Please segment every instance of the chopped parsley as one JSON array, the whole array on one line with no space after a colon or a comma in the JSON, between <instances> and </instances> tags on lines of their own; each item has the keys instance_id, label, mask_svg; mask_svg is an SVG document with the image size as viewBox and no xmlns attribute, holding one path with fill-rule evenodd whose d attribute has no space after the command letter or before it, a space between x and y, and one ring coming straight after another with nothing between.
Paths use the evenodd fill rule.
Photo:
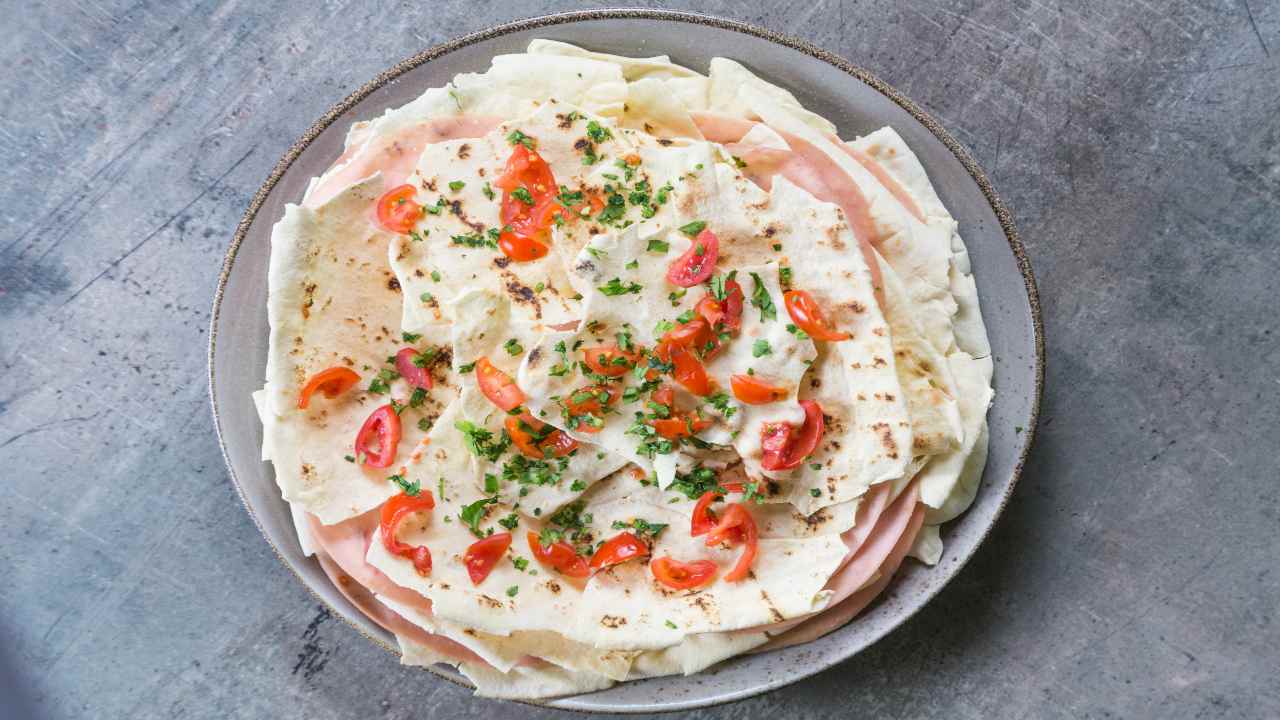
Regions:
<instances>
[{"instance_id":1,"label":"chopped parsley","mask_svg":"<svg viewBox=\"0 0 1280 720\"><path fill-rule=\"evenodd\" d=\"M478 457L494 462L506 451L510 444L510 439L504 431L496 441L492 432L465 420L455 421L455 428L463 433L466 445L470 451Z\"/></svg>"},{"instance_id":2,"label":"chopped parsley","mask_svg":"<svg viewBox=\"0 0 1280 720\"><path fill-rule=\"evenodd\" d=\"M822 492L819 488L811 488L809 492L811 496L816 498L821 496Z\"/></svg>"},{"instance_id":3,"label":"chopped parsley","mask_svg":"<svg viewBox=\"0 0 1280 720\"><path fill-rule=\"evenodd\" d=\"M615 277L602 286L598 288L600 292L607 296L616 296L630 293L637 294L641 291L642 287L640 284L633 282L624 285L619 278Z\"/></svg>"},{"instance_id":4,"label":"chopped parsley","mask_svg":"<svg viewBox=\"0 0 1280 720\"><path fill-rule=\"evenodd\" d=\"M404 342L412 343L415 342L422 337L421 334L415 333L406 332L402 332L402 338Z\"/></svg>"},{"instance_id":5,"label":"chopped parsley","mask_svg":"<svg viewBox=\"0 0 1280 720\"><path fill-rule=\"evenodd\" d=\"M502 470L502 479L511 482L515 482L522 486L535 485L557 485L569 462L568 458L564 457L547 460L530 459L522 454L515 454L512 459L504 464Z\"/></svg>"},{"instance_id":6,"label":"chopped parsley","mask_svg":"<svg viewBox=\"0 0 1280 720\"><path fill-rule=\"evenodd\" d=\"M617 530L626 530L631 529L635 530L636 534L642 537L647 536L656 540L661 533L668 527L668 523L652 523L640 518L633 518L630 523L626 523L619 521L612 522L612 529Z\"/></svg>"},{"instance_id":7,"label":"chopped parsley","mask_svg":"<svg viewBox=\"0 0 1280 720\"><path fill-rule=\"evenodd\" d=\"M497 244L495 239L486 237L477 232L474 232L462 235L455 235L451 236L451 241L456 244L472 248L488 248L497 249Z\"/></svg>"},{"instance_id":8,"label":"chopped parsley","mask_svg":"<svg viewBox=\"0 0 1280 720\"><path fill-rule=\"evenodd\" d=\"M699 234L705 228L707 224L705 221L697 220L686 224L678 228L680 232L690 237L693 237Z\"/></svg>"},{"instance_id":9,"label":"chopped parsley","mask_svg":"<svg viewBox=\"0 0 1280 720\"><path fill-rule=\"evenodd\" d=\"M494 475L489 473L485 473L484 478L484 488L486 493L493 494L497 493L499 489L499 483L498 478Z\"/></svg>"},{"instance_id":10,"label":"chopped parsley","mask_svg":"<svg viewBox=\"0 0 1280 720\"><path fill-rule=\"evenodd\" d=\"M727 419L732 417L736 412L738 408L731 404L729 395L723 392L718 392L708 397L708 402L721 413L723 417Z\"/></svg>"},{"instance_id":11,"label":"chopped parsley","mask_svg":"<svg viewBox=\"0 0 1280 720\"><path fill-rule=\"evenodd\" d=\"M434 418L423 417L419 419L417 424L418 428L424 432L428 432L432 429L434 422Z\"/></svg>"},{"instance_id":12,"label":"chopped parsley","mask_svg":"<svg viewBox=\"0 0 1280 720\"><path fill-rule=\"evenodd\" d=\"M779 267L779 279L781 287L785 290L790 289L792 282L793 270L788 266Z\"/></svg>"},{"instance_id":13,"label":"chopped parsley","mask_svg":"<svg viewBox=\"0 0 1280 720\"><path fill-rule=\"evenodd\" d=\"M512 196L524 204L532 206L534 204L534 200L529 190L522 186L520 186L511 191Z\"/></svg>"},{"instance_id":14,"label":"chopped parsley","mask_svg":"<svg viewBox=\"0 0 1280 720\"><path fill-rule=\"evenodd\" d=\"M673 622L669 620L666 620L664 624L669 628L672 629L677 629L677 625Z\"/></svg>"},{"instance_id":15,"label":"chopped parsley","mask_svg":"<svg viewBox=\"0 0 1280 720\"><path fill-rule=\"evenodd\" d=\"M757 273L752 272L751 275L754 283L754 287L750 303L759 309L762 321L771 320L776 320L776 308L772 299L765 285L760 277Z\"/></svg>"},{"instance_id":16,"label":"chopped parsley","mask_svg":"<svg viewBox=\"0 0 1280 720\"><path fill-rule=\"evenodd\" d=\"M434 282L440 282L442 278L442 274L438 271L434 270L430 274L430 276Z\"/></svg>"},{"instance_id":17,"label":"chopped parsley","mask_svg":"<svg viewBox=\"0 0 1280 720\"><path fill-rule=\"evenodd\" d=\"M461 521L466 524L474 535L482 538L493 533L491 529L483 533L479 528L479 524L487 514L487 506L498 503L497 497L491 497L481 499L467 505L462 509L458 516Z\"/></svg>"},{"instance_id":18,"label":"chopped parsley","mask_svg":"<svg viewBox=\"0 0 1280 720\"><path fill-rule=\"evenodd\" d=\"M506 138L508 143L512 145L520 144L531 150L536 149L536 142L533 137L528 136L519 130L513 130Z\"/></svg>"},{"instance_id":19,"label":"chopped parsley","mask_svg":"<svg viewBox=\"0 0 1280 720\"><path fill-rule=\"evenodd\" d=\"M458 371L461 374L467 374L473 371L475 367L476 362L472 362L459 366Z\"/></svg>"},{"instance_id":20,"label":"chopped parsley","mask_svg":"<svg viewBox=\"0 0 1280 720\"><path fill-rule=\"evenodd\" d=\"M587 125L587 136L594 142L598 143L613 138L610 130L602 126L595 120L590 120Z\"/></svg>"},{"instance_id":21,"label":"chopped parsley","mask_svg":"<svg viewBox=\"0 0 1280 720\"><path fill-rule=\"evenodd\" d=\"M647 246L647 252L665 253L668 251L670 246L668 242L658 239L650 239Z\"/></svg>"},{"instance_id":22,"label":"chopped parsley","mask_svg":"<svg viewBox=\"0 0 1280 720\"><path fill-rule=\"evenodd\" d=\"M770 344L767 340L761 339L754 340L752 351L753 357L759 358L772 353L772 349Z\"/></svg>"},{"instance_id":23,"label":"chopped parsley","mask_svg":"<svg viewBox=\"0 0 1280 720\"><path fill-rule=\"evenodd\" d=\"M519 523L519 516L513 512L507 516L498 520L498 524L510 531L515 529Z\"/></svg>"},{"instance_id":24,"label":"chopped parsley","mask_svg":"<svg viewBox=\"0 0 1280 720\"><path fill-rule=\"evenodd\" d=\"M529 562L527 558L515 556L511 558L511 562L516 569L520 571L524 571L528 568Z\"/></svg>"},{"instance_id":25,"label":"chopped parsley","mask_svg":"<svg viewBox=\"0 0 1280 720\"><path fill-rule=\"evenodd\" d=\"M504 343L503 347L511 356L518 356L524 352L524 348L515 338L511 338Z\"/></svg>"},{"instance_id":26,"label":"chopped parsley","mask_svg":"<svg viewBox=\"0 0 1280 720\"><path fill-rule=\"evenodd\" d=\"M452 181L448 183L448 186L452 192L457 192L464 188L466 184L464 181Z\"/></svg>"},{"instance_id":27,"label":"chopped parsley","mask_svg":"<svg viewBox=\"0 0 1280 720\"><path fill-rule=\"evenodd\" d=\"M396 474L388 477L388 480L399 486L403 493L409 496L419 496L421 489L420 482L416 480L411 483L401 475Z\"/></svg>"},{"instance_id":28,"label":"chopped parsley","mask_svg":"<svg viewBox=\"0 0 1280 720\"><path fill-rule=\"evenodd\" d=\"M676 472L674 481L665 489L671 491L680 492L691 500L697 500L709 490L724 490L720 487L717 473L709 468L698 466L687 474Z\"/></svg>"},{"instance_id":29,"label":"chopped parsley","mask_svg":"<svg viewBox=\"0 0 1280 720\"><path fill-rule=\"evenodd\" d=\"M490 184L487 180L482 187L482 192L488 200L495 200L495 193L490 185Z\"/></svg>"},{"instance_id":30,"label":"chopped parsley","mask_svg":"<svg viewBox=\"0 0 1280 720\"><path fill-rule=\"evenodd\" d=\"M804 331L800 329L794 324L788 323L786 326L786 330L796 336L800 340L804 340L809 338L808 334Z\"/></svg>"},{"instance_id":31,"label":"chopped parsley","mask_svg":"<svg viewBox=\"0 0 1280 720\"><path fill-rule=\"evenodd\" d=\"M506 593L508 597L514 597L518 594L519 590L518 586L513 585L507 588Z\"/></svg>"}]
</instances>

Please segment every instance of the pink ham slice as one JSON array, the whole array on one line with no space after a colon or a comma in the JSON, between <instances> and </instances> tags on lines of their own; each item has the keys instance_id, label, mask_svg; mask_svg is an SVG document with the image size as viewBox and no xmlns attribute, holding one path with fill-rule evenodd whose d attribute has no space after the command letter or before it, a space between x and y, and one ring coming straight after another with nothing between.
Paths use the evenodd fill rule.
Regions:
<instances>
[{"instance_id":1,"label":"pink ham slice","mask_svg":"<svg viewBox=\"0 0 1280 720\"><path fill-rule=\"evenodd\" d=\"M884 307L883 293L878 264L875 259L873 245L876 235L866 199L856 184L826 153L795 135L770 128L785 140L791 148L789 152L771 148L760 148L758 152L751 146L737 144L757 123L741 119L706 113L693 113L694 122L708 141L734 146L734 152L746 162L749 170L754 162L761 162L761 171L751 178L769 177L768 168L773 168L793 183L823 201L835 203L843 210L871 274L877 302Z\"/></svg>"},{"instance_id":2,"label":"pink ham slice","mask_svg":"<svg viewBox=\"0 0 1280 720\"><path fill-rule=\"evenodd\" d=\"M383 174L384 188L389 189L405 183L415 169L417 162L427 145L448 140L481 137L503 122L497 118L462 116L445 116L428 120L404 128L395 133L357 139L354 144L346 148L333 167L338 169L321 181L303 201L303 205L312 208L320 206L354 183L369 177L379 171Z\"/></svg>"},{"instance_id":3,"label":"pink ham slice","mask_svg":"<svg viewBox=\"0 0 1280 720\"><path fill-rule=\"evenodd\" d=\"M880 595L891 582L907 553L913 544L923 523L925 508L923 504L917 503L912 507L906 527L889 554L879 568L880 575L876 581L789 631L775 637L752 652L764 652L810 642L819 638L847 624Z\"/></svg>"},{"instance_id":4,"label":"pink ham slice","mask_svg":"<svg viewBox=\"0 0 1280 720\"><path fill-rule=\"evenodd\" d=\"M925 222L925 216L909 192L876 160L861 151L847 145L837 137L831 136L830 141L870 172L883 187L914 217L921 222Z\"/></svg>"}]
</instances>

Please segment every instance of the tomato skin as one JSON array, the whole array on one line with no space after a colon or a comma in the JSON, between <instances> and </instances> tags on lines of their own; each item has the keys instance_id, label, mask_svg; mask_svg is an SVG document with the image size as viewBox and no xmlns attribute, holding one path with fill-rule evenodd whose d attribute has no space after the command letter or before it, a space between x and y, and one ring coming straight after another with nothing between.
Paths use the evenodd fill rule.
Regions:
<instances>
[{"instance_id":1,"label":"tomato skin","mask_svg":"<svg viewBox=\"0 0 1280 720\"><path fill-rule=\"evenodd\" d=\"M518 262L526 262L539 259L547 255L549 251L548 246L533 237L520 235L513 233L501 233L498 240L499 249L509 258Z\"/></svg>"},{"instance_id":2,"label":"tomato skin","mask_svg":"<svg viewBox=\"0 0 1280 720\"><path fill-rule=\"evenodd\" d=\"M391 466L394 461L401 436L401 424L399 416L390 404L375 409L366 420L358 432L355 442L355 452L359 462L365 466L375 468L385 468ZM377 450L370 449L370 444L377 440Z\"/></svg>"},{"instance_id":3,"label":"tomato skin","mask_svg":"<svg viewBox=\"0 0 1280 720\"><path fill-rule=\"evenodd\" d=\"M661 341L655 350L655 354L665 363L670 363L674 365L673 378L692 393L699 396L705 396L711 394L713 390L713 386L701 361L687 348L681 345Z\"/></svg>"},{"instance_id":4,"label":"tomato skin","mask_svg":"<svg viewBox=\"0 0 1280 720\"><path fill-rule=\"evenodd\" d=\"M707 280L713 274L718 256L719 242L717 236L705 227L695 238L689 249L670 265L666 277L669 282L680 287L693 287ZM697 253L700 247L703 253Z\"/></svg>"},{"instance_id":5,"label":"tomato skin","mask_svg":"<svg viewBox=\"0 0 1280 720\"><path fill-rule=\"evenodd\" d=\"M413 230L416 223L423 215L423 207L412 199L416 196L416 188L409 184L403 184L388 191L379 198L376 205L376 214L380 225L389 231L401 234L406 234Z\"/></svg>"},{"instance_id":6,"label":"tomato skin","mask_svg":"<svg viewBox=\"0 0 1280 720\"><path fill-rule=\"evenodd\" d=\"M538 534L531 531L527 533L527 541L531 554L542 564L557 570L564 575L575 578L584 578L589 576L591 571L586 559L577 553L569 542L559 541L544 548L540 543Z\"/></svg>"},{"instance_id":7,"label":"tomato skin","mask_svg":"<svg viewBox=\"0 0 1280 720\"><path fill-rule=\"evenodd\" d=\"M508 160L505 172L494 181L494 185L503 190L500 213L503 225L511 229L500 234L498 244L503 253L515 261L525 262L545 257L549 249L545 242L547 231L555 221L557 215L567 220L572 218L556 201L557 185L551 168L539 154L522 144L516 144ZM515 190L523 188L534 203L527 204L513 194Z\"/></svg>"},{"instance_id":8,"label":"tomato skin","mask_svg":"<svg viewBox=\"0 0 1280 720\"><path fill-rule=\"evenodd\" d=\"M649 422L659 435L670 440L682 439L693 435L706 429L712 425L711 420L699 419L689 419L685 417L672 417L670 418L655 419Z\"/></svg>"},{"instance_id":9,"label":"tomato skin","mask_svg":"<svg viewBox=\"0 0 1280 720\"><path fill-rule=\"evenodd\" d=\"M721 301L710 295L704 296L695 307L695 311L713 327L719 324L726 330L733 332L740 330L745 297L740 285L734 280L726 280L725 285L725 298Z\"/></svg>"},{"instance_id":10,"label":"tomato skin","mask_svg":"<svg viewBox=\"0 0 1280 720\"><path fill-rule=\"evenodd\" d=\"M799 403L805 412L805 421L799 429L785 423L768 423L761 428L763 456L761 465L765 470L775 471L791 469L800 465L817 447L825 431L825 421L820 405L814 401L806 400Z\"/></svg>"},{"instance_id":11,"label":"tomato skin","mask_svg":"<svg viewBox=\"0 0 1280 720\"><path fill-rule=\"evenodd\" d=\"M706 544L712 546L727 542L732 545L743 544L744 548L736 564L723 578L729 582L737 582L747 577L758 550L758 530L753 518L741 503L733 503L726 508L722 517L707 533Z\"/></svg>"},{"instance_id":12,"label":"tomato skin","mask_svg":"<svg viewBox=\"0 0 1280 720\"><path fill-rule=\"evenodd\" d=\"M360 377L355 371L343 366L334 366L318 372L310 377L304 385L299 394L297 405L298 409L307 409L313 394L318 391L323 393L326 398L333 399L344 393L360 381Z\"/></svg>"},{"instance_id":13,"label":"tomato skin","mask_svg":"<svg viewBox=\"0 0 1280 720\"><path fill-rule=\"evenodd\" d=\"M590 385L577 390L569 394L567 400L563 400L565 409L571 417L589 415L603 420L605 409L615 405L620 395L617 389L602 385ZM603 427L587 423L579 423L575 430L580 432L593 433L599 432ZM590 393L593 397L580 401L575 401L575 397L581 393ZM602 393L606 396L603 405L599 397Z\"/></svg>"},{"instance_id":14,"label":"tomato skin","mask_svg":"<svg viewBox=\"0 0 1280 720\"><path fill-rule=\"evenodd\" d=\"M488 536L470 545L465 551L463 560L473 585L478 585L485 580L500 559L504 556L512 541L512 537L509 531Z\"/></svg>"},{"instance_id":15,"label":"tomato skin","mask_svg":"<svg viewBox=\"0 0 1280 720\"><path fill-rule=\"evenodd\" d=\"M609 377L620 377L629 372L635 365L639 358L638 354L621 350L617 344L604 345L582 348L581 352L584 361L593 373ZM625 363L618 362L619 359L625 360Z\"/></svg>"},{"instance_id":16,"label":"tomato skin","mask_svg":"<svg viewBox=\"0 0 1280 720\"><path fill-rule=\"evenodd\" d=\"M786 388L771 385L754 376L745 374L736 374L731 376L730 381L731 388L735 397L744 404L755 405L769 404L785 399L789 393Z\"/></svg>"},{"instance_id":17,"label":"tomato skin","mask_svg":"<svg viewBox=\"0 0 1280 720\"><path fill-rule=\"evenodd\" d=\"M667 343L676 344L692 350L699 351L703 349L707 343L717 340L709 322L699 316L686 323L681 324L664 334L662 341Z\"/></svg>"},{"instance_id":18,"label":"tomato skin","mask_svg":"<svg viewBox=\"0 0 1280 720\"><path fill-rule=\"evenodd\" d=\"M524 395L513 379L508 375L494 366L485 356L475 360L474 372L481 391L491 403L503 410L508 412L522 405L525 399Z\"/></svg>"},{"instance_id":19,"label":"tomato skin","mask_svg":"<svg viewBox=\"0 0 1280 720\"><path fill-rule=\"evenodd\" d=\"M622 532L605 542L592 557L589 563L590 568L596 571L637 558L649 555L649 547L632 533L628 532Z\"/></svg>"},{"instance_id":20,"label":"tomato skin","mask_svg":"<svg viewBox=\"0 0 1280 720\"><path fill-rule=\"evenodd\" d=\"M784 293L784 303L793 322L813 339L821 341L840 341L848 339L852 336L848 332L838 331L831 327L819 305L809 292L802 290L789 290Z\"/></svg>"},{"instance_id":21,"label":"tomato skin","mask_svg":"<svg viewBox=\"0 0 1280 720\"><path fill-rule=\"evenodd\" d=\"M668 556L652 559L650 563L650 569L656 580L671 589L680 590L696 589L708 585L714 581L718 568L714 562L707 560L698 560L687 563L675 560Z\"/></svg>"},{"instance_id":22,"label":"tomato skin","mask_svg":"<svg viewBox=\"0 0 1280 720\"><path fill-rule=\"evenodd\" d=\"M395 364L397 371L411 386L418 388L429 389L433 388L433 381L427 368L415 366L414 361L420 354L415 348L402 348L395 356Z\"/></svg>"},{"instance_id":23,"label":"tomato skin","mask_svg":"<svg viewBox=\"0 0 1280 720\"><path fill-rule=\"evenodd\" d=\"M578 447L577 441L559 429L553 429L539 441L533 433L542 433L548 425L533 417L530 413L525 412L517 416L509 416L504 420L504 425L513 442L524 455L535 459L556 458L567 455ZM522 422L532 429L532 433L520 426Z\"/></svg>"},{"instance_id":24,"label":"tomato skin","mask_svg":"<svg viewBox=\"0 0 1280 720\"><path fill-rule=\"evenodd\" d=\"M705 534L715 526L717 519L710 509L711 504L715 502L720 496L715 490L707 490L699 499L692 510L690 536L695 537Z\"/></svg>"},{"instance_id":25,"label":"tomato skin","mask_svg":"<svg viewBox=\"0 0 1280 720\"><path fill-rule=\"evenodd\" d=\"M414 513L433 509L435 505L434 498L430 491L424 490L414 497L404 493L394 496L385 502L380 509L380 530L381 540L385 549L392 554L410 559L418 573L425 576L430 573L432 565L431 553L426 546L411 546L396 539L396 534L401 523L410 515Z\"/></svg>"}]
</instances>

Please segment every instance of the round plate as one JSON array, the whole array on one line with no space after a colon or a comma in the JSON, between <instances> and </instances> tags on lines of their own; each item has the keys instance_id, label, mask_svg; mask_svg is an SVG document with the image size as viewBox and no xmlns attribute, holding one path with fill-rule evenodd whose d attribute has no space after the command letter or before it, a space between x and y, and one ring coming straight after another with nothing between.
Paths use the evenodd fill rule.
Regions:
<instances>
[{"instance_id":1,"label":"round plate","mask_svg":"<svg viewBox=\"0 0 1280 720\"><path fill-rule=\"evenodd\" d=\"M283 157L250 204L229 248L213 307L209 351L209 381L215 424L230 474L249 513L281 559L318 598L370 639L394 651L395 640L341 597L316 562L302 555L288 509L274 482L270 466L260 460L261 426L249 394L262 386L268 342L266 306L270 230L288 203L299 201L309 179L321 173L340 155L349 125L406 103L428 88L444 85L460 72L483 72L495 54L521 52L534 37L561 40L599 51L633 56L667 54L677 63L705 72L711 57L723 56L742 60L763 77L792 91L807 108L839 122L841 137L852 138L890 124L918 154L946 206L958 220L969 250L994 358L996 396L989 414L990 449L981 492L968 512L942 529L947 551L935 569L907 562L884 597L854 622L814 642L776 652L738 658L699 674L625 683L604 691L553 700L543 704L568 709L608 712L653 712L701 707L749 697L805 678L856 654L905 621L939 591L969 559L992 526L1011 493L1033 438L1042 385L1043 345L1037 294L1031 270L1007 211L974 160L937 122L892 88L840 58L800 40L741 23L694 14L647 10L608 10L560 14L512 23L434 47L389 69L331 109ZM465 684L460 674L433 668L440 676Z\"/></svg>"}]
</instances>

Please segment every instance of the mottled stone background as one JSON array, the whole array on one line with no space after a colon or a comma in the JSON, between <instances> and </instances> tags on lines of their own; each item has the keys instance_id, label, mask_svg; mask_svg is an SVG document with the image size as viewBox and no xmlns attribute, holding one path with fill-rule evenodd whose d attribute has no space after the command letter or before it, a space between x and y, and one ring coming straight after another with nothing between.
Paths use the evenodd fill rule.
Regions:
<instances>
[{"instance_id":1,"label":"mottled stone background","mask_svg":"<svg viewBox=\"0 0 1280 720\"><path fill-rule=\"evenodd\" d=\"M1280 447L1280 336L1276 321L1280 247L1280 4L1273 0L1182 1L805 0L786 3L705 3L695 8L790 32L838 52L908 93L973 151L1014 211L1041 285L1050 360L1041 434L1026 475L988 544L931 606L867 653L786 690L693 716L706 718L1035 717L1280 717L1280 559L1277 452ZM3 1L0 49L0 528L0 607L12 638L0 643L28 678L35 704L54 718L560 717L560 713L483 700L422 672L405 669L320 608L274 557L235 497L214 439L205 388L205 348L211 296L230 235L248 200L284 150L325 109L393 62L447 38L517 17L578 6L563 2L157 2L118 0Z\"/></svg>"}]
</instances>

